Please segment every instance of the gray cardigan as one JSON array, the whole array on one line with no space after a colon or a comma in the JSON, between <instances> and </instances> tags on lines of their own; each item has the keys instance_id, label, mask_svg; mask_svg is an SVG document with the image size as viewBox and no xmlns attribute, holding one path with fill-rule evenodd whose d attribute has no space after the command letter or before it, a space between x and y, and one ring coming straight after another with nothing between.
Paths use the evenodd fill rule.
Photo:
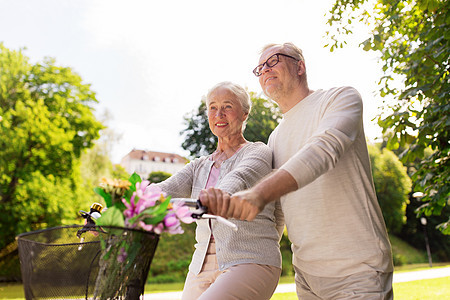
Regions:
<instances>
[{"instance_id":1,"label":"gray cardigan","mask_svg":"<svg viewBox=\"0 0 450 300\"><path fill-rule=\"evenodd\" d=\"M234 231L229 227L211 219L211 228L208 220L197 220L195 251L189 269L193 274L198 274L202 267L212 232L213 233L216 245L216 252L219 268L223 270L237 264L252 263L275 266L281 268L281 256L279 248L279 242L284 225L284 220L280 214L281 210L276 202L271 202L264 209L252 222L230 219L238 226L238 230ZM221 165L219 178L216 187L232 194L238 191L250 188L259 180L270 173L272 169L272 151L268 146L260 142L247 144L230 158ZM214 163L209 156L203 156L192 161L181 170L165 181L157 184L164 192L173 197L184 197L197 199L201 190L205 188L210 171Z\"/></svg>"}]
</instances>

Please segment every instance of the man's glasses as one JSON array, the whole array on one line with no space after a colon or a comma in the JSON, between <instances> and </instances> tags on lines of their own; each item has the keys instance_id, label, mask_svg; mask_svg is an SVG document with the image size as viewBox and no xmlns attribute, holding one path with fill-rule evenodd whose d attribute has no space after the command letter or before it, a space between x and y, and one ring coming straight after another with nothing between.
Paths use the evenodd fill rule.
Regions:
<instances>
[{"instance_id":1,"label":"man's glasses","mask_svg":"<svg viewBox=\"0 0 450 300\"><path fill-rule=\"evenodd\" d=\"M262 71L265 65L270 68L275 66L279 61L279 55L291 58L297 61L299 61L300 60L292 56L281 53L276 53L271 56L263 63L257 66L253 71L254 75L258 77L262 75Z\"/></svg>"}]
</instances>

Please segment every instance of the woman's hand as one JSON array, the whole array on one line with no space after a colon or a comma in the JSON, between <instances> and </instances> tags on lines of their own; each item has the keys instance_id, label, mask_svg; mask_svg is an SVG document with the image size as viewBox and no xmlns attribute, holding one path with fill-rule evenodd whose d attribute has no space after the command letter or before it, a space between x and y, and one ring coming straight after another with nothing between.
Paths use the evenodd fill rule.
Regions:
<instances>
[{"instance_id":1,"label":"woman's hand","mask_svg":"<svg viewBox=\"0 0 450 300\"><path fill-rule=\"evenodd\" d=\"M203 206L206 206L208 209L208 213L225 217L227 216L228 206L229 208L230 195L226 192L216 188L210 187L210 188L202 190L199 195L199 199Z\"/></svg>"}]
</instances>

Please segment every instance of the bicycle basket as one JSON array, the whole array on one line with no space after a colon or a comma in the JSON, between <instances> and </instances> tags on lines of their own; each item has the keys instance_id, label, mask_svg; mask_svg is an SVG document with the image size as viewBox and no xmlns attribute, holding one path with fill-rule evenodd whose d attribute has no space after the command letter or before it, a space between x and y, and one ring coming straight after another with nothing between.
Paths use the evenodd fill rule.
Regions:
<instances>
[{"instance_id":1,"label":"bicycle basket","mask_svg":"<svg viewBox=\"0 0 450 300\"><path fill-rule=\"evenodd\" d=\"M144 288L151 262L155 252L159 238L157 234L127 228L107 227L92 227L100 234L96 236L90 233L83 233L84 241L78 238L77 233L83 226L74 225L57 227L21 234L17 237L22 277L26 300L35 299L138 299L144 292Z\"/></svg>"}]
</instances>

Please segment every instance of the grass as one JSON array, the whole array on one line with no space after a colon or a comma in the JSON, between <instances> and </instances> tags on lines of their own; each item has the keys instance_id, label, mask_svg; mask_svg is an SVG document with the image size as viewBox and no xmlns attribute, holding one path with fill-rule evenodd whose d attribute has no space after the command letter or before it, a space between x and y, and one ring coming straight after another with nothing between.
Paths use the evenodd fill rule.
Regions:
<instances>
[{"instance_id":1,"label":"grass","mask_svg":"<svg viewBox=\"0 0 450 300\"><path fill-rule=\"evenodd\" d=\"M177 283L160 283L156 284L152 283L153 284L146 284L145 289L145 293L156 293L167 292L180 291L182 290L184 286L184 282L181 282Z\"/></svg>"},{"instance_id":2,"label":"grass","mask_svg":"<svg viewBox=\"0 0 450 300\"><path fill-rule=\"evenodd\" d=\"M394 283L393 286L395 299L404 300L416 300L429 299L450 300L450 277L445 277L443 278L429 279L406 282ZM24 294L22 285L17 283L11 284L0 283L0 299L11 299L24 300ZM145 289L146 293L156 293L177 291L181 291L183 287L183 283L169 283L165 284L147 284ZM414 271L429 269L428 264L414 264L416 265L411 265L396 267L395 273ZM274 295L270 300L296 300L297 298L296 293L280 293ZM290 276L280 278L280 283L293 283L295 279L291 276ZM448 267L449 263L442 263L440 264L435 264L432 268Z\"/></svg>"},{"instance_id":3,"label":"grass","mask_svg":"<svg viewBox=\"0 0 450 300\"><path fill-rule=\"evenodd\" d=\"M394 257L394 263L397 265L407 265L411 264L424 263L428 261L427 255L425 249L421 250L415 249L417 248L412 247L406 242L402 240L394 235L389 235L389 240L390 240Z\"/></svg>"},{"instance_id":4,"label":"grass","mask_svg":"<svg viewBox=\"0 0 450 300\"><path fill-rule=\"evenodd\" d=\"M450 277L445 277L443 278L438 278L398 283L393 283L394 293L394 297L398 299L405 300L416 300L429 299L450 300Z\"/></svg>"},{"instance_id":5,"label":"grass","mask_svg":"<svg viewBox=\"0 0 450 300\"><path fill-rule=\"evenodd\" d=\"M436 299L437 300L450 300L450 277L445 277L443 278L429 279L398 283L393 284L394 295L394 299L405 300L421 300L425 299L430 300ZM279 293L272 296L271 300L297 300L296 293Z\"/></svg>"}]
</instances>

